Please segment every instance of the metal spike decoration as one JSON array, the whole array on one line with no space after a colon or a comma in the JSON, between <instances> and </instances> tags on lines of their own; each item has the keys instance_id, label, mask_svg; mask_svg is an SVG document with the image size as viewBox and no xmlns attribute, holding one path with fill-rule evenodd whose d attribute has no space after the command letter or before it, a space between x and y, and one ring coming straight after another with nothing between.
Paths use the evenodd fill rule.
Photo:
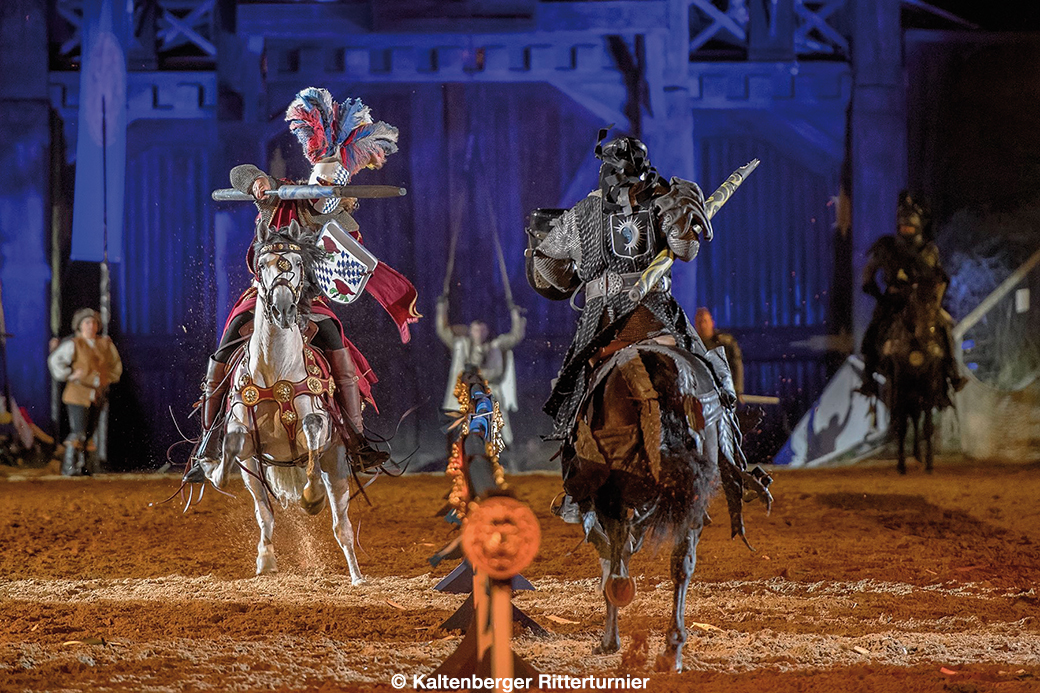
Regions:
<instances>
[{"instance_id":1,"label":"metal spike decoration","mask_svg":"<svg viewBox=\"0 0 1040 693\"><path fill-rule=\"evenodd\" d=\"M711 219L724 204L728 201L735 191L755 169L760 164L760 160L756 158L735 170L719 187L716 191L705 200L705 209L707 217Z\"/></svg>"}]
</instances>

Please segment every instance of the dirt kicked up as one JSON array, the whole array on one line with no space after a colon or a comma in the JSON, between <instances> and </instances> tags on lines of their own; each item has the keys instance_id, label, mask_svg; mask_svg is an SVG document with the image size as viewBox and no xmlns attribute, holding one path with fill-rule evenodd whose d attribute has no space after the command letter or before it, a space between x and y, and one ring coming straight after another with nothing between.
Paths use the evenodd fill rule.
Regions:
<instances>
[{"instance_id":1,"label":"dirt kicked up","mask_svg":"<svg viewBox=\"0 0 1040 693\"><path fill-rule=\"evenodd\" d=\"M538 591L518 593L516 603L551 632L547 637L518 636L515 649L541 671L552 675L649 678L645 690L716 692L767 691L912 692L1040 691L1040 595L1040 465L999 466L940 463L932 477L912 467L909 477L898 477L893 465L825 471L773 471L776 503L770 517L754 504L747 511L748 535L756 553L731 540L723 503L712 506L716 523L705 530L686 614L690 627L684 674L656 674L651 667L663 640L671 601L667 551L641 553L632 562L640 593L621 613L622 653L594 657L604 614L596 559L577 529L548 515L560 481L551 475L512 476L511 484L542 520L543 541L539 556L526 572ZM431 571L425 559L448 539L451 529L434 516L449 485L443 476L380 479L369 491L373 507L355 499L350 514L359 530L359 559L368 583L353 587L330 530L328 510L313 519L295 508L277 509L275 538L280 574L253 578L257 531L250 500L239 482L234 499L211 493L184 515L178 502L153 506L177 488L174 477L0 480L0 691L392 691L391 676L429 674L461 640L436 628L463 600L432 590L453 564Z\"/></svg>"}]
</instances>

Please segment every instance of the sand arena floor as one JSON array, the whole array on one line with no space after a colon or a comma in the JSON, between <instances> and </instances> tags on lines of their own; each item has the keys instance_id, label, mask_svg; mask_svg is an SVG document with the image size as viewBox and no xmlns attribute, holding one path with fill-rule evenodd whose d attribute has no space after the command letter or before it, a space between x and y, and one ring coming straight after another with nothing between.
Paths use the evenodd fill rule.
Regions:
<instances>
[{"instance_id":1,"label":"sand arena floor","mask_svg":"<svg viewBox=\"0 0 1040 693\"><path fill-rule=\"evenodd\" d=\"M748 535L757 553L730 539L722 502L712 507L717 523L705 530L686 618L707 627L691 627L684 674L654 674L652 658L661 645L671 603L666 552L639 554L633 564L640 594L622 613L622 653L593 657L603 620L597 562L577 530L548 515L560 481L551 475L520 475L509 480L542 520L543 540L539 556L525 573L538 590L517 594L516 603L552 632L546 637L518 636L515 649L546 674L650 676L649 691L739 692L744 691L953 691L1040 691L1040 594L1040 465L996 466L938 461L936 475L927 478L917 466L904 479L889 465L826 471L774 471L776 503L771 516L755 505L747 510ZM0 691L391 691L390 676L428 673L455 648L461 637L436 628L463 600L431 589L453 566L431 570L425 559L448 539L451 528L433 517L449 484L439 474L380 480L369 489L373 507L355 500L351 514L360 535L359 561L369 583L354 587L329 529L328 510L313 519L295 508L278 511L275 538L280 574L253 577L257 532L248 495L238 482L235 500L209 492L199 506L182 515L180 504L151 505L177 489L175 477L26 478L6 467L0 484Z\"/></svg>"}]
</instances>

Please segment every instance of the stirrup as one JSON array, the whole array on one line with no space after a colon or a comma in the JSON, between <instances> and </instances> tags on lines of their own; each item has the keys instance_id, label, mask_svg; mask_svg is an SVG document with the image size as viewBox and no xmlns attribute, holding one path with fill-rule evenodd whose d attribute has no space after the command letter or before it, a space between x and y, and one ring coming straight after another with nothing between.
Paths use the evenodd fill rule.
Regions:
<instances>
[{"instance_id":1,"label":"stirrup","mask_svg":"<svg viewBox=\"0 0 1040 693\"><path fill-rule=\"evenodd\" d=\"M366 473L382 466L390 460L390 454L372 447L363 437L359 436L356 438L352 438L348 443L348 454L354 467L357 471Z\"/></svg>"},{"instance_id":2,"label":"stirrup","mask_svg":"<svg viewBox=\"0 0 1040 693\"><path fill-rule=\"evenodd\" d=\"M191 466L186 469L184 474L182 477L182 483L205 483L207 480L205 473L199 460L195 460Z\"/></svg>"},{"instance_id":3,"label":"stirrup","mask_svg":"<svg viewBox=\"0 0 1040 693\"><path fill-rule=\"evenodd\" d=\"M572 524L582 524L582 514L578 506L569 495L565 495L560 499L554 501L550 508L550 513L560 518L565 522Z\"/></svg>"}]
</instances>

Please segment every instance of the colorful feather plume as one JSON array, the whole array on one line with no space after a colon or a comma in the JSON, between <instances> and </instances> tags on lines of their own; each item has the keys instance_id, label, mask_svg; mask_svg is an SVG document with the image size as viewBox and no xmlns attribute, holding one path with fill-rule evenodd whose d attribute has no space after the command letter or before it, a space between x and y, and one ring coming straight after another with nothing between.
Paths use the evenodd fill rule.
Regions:
<instances>
[{"instance_id":1,"label":"colorful feather plume","mask_svg":"<svg viewBox=\"0 0 1040 693\"><path fill-rule=\"evenodd\" d=\"M383 122L373 122L369 108L359 99L348 99L341 103L336 103L327 89L310 87L299 92L287 109L285 119L303 147L307 159L312 163L317 163L323 159L338 156L347 170L352 175L378 157L384 157L397 151L398 129Z\"/></svg>"}]
</instances>

